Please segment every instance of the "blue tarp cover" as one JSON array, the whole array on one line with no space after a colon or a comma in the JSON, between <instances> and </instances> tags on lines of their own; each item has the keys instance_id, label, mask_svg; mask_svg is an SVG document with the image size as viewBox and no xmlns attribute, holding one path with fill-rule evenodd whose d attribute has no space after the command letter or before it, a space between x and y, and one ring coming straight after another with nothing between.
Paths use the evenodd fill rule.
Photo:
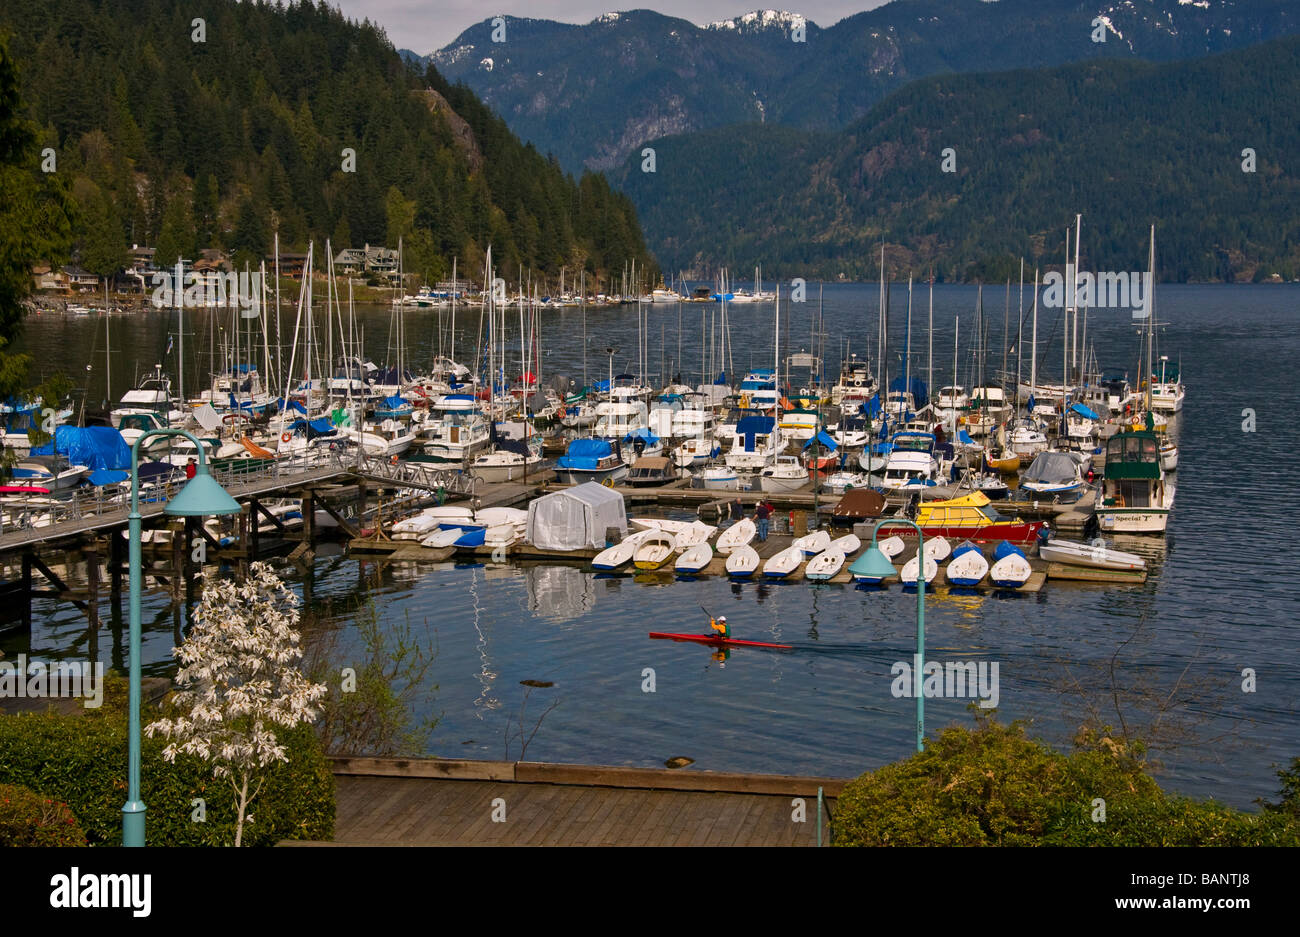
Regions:
<instances>
[{"instance_id":1,"label":"blue tarp cover","mask_svg":"<svg viewBox=\"0 0 1300 937\"><path fill-rule=\"evenodd\" d=\"M822 429L804 445L803 449L806 450L816 444L820 444L824 449L835 450L838 448L837 442Z\"/></svg>"},{"instance_id":2,"label":"blue tarp cover","mask_svg":"<svg viewBox=\"0 0 1300 937\"><path fill-rule=\"evenodd\" d=\"M771 433L775 424L775 418L765 416L748 416L743 418L737 423L736 434L743 437L743 451L750 452L754 451L756 435Z\"/></svg>"},{"instance_id":3,"label":"blue tarp cover","mask_svg":"<svg viewBox=\"0 0 1300 937\"><path fill-rule=\"evenodd\" d=\"M659 442L659 437L655 436L648 428L641 427L630 432L624 437L624 443L630 443L637 439L643 439L649 447Z\"/></svg>"},{"instance_id":4,"label":"blue tarp cover","mask_svg":"<svg viewBox=\"0 0 1300 937\"><path fill-rule=\"evenodd\" d=\"M117 470L97 470L89 473L87 477L91 484L97 486L102 486L127 480L130 477L128 472Z\"/></svg>"},{"instance_id":5,"label":"blue tarp cover","mask_svg":"<svg viewBox=\"0 0 1300 937\"><path fill-rule=\"evenodd\" d=\"M910 382L900 377L890 382L889 392L910 392L918 409L924 407L928 400L926 383L918 377L912 377Z\"/></svg>"},{"instance_id":6,"label":"blue tarp cover","mask_svg":"<svg viewBox=\"0 0 1300 937\"><path fill-rule=\"evenodd\" d=\"M336 429L329 418L319 418L309 422L305 420L296 420L290 426L291 430L298 431L306 427L306 433L308 440L318 436L329 435L336 433Z\"/></svg>"},{"instance_id":7,"label":"blue tarp cover","mask_svg":"<svg viewBox=\"0 0 1300 937\"><path fill-rule=\"evenodd\" d=\"M71 465L86 465L91 471L105 469L128 469L131 462L131 451L116 428L102 426L84 427L61 425L56 428L53 443L31 449L31 455L51 455L57 453L65 456Z\"/></svg>"},{"instance_id":8,"label":"blue tarp cover","mask_svg":"<svg viewBox=\"0 0 1300 937\"><path fill-rule=\"evenodd\" d=\"M585 438L574 440L570 443L566 454L557 460L557 465L562 468L579 469L594 469L600 459L610 456L613 450L608 441L603 439Z\"/></svg>"},{"instance_id":9,"label":"blue tarp cover","mask_svg":"<svg viewBox=\"0 0 1300 937\"><path fill-rule=\"evenodd\" d=\"M1091 410L1091 409L1080 403L1075 403L1070 408L1070 410L1089 419L1098 419L1098 414Z\"/></svg>"},{"instance_id":10,"label":"blue tarp cover","mask_svg":"<svg viewBox=\"0 0 1300 937\"><path fill-rule=\"evenodd\" d=\"M393 410L406 409L410 409L411 405L407 403L405 399L400 396L390 396L383 400L381 409Z\"/></svg>"}]
</instances>

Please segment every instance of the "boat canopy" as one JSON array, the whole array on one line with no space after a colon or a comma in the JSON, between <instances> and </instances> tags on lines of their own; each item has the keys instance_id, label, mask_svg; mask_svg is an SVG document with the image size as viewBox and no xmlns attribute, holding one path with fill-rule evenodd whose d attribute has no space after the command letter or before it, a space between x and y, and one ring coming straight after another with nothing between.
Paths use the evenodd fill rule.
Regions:
<instances>
[{"instance_id":1,"label":"boat canopy","mask_svg":"<svg viewBox=\"0 0 1300 937\"><path fill-rule=\"evenodd\" d=\"M411 405L401 396L394 395L383 399L380 409L392 411L403 409L411 409Z\"/></svg>"},{"instance_id":2,"label":"boat canopy","mask_svg":"<svg viewBox=\"0 0 1300 937\"><path fill-rule=\"evenodd\" d=\"M775 424L775 418L767 416L746 416L739 420L736 426L736 435L743 438L743 451L750 452L754 451L756 436L769 434L773 431Z\"/></svg>"},{"instance_id":3,"label":"boat canopy","mask_svg":"<svg viewBox=\"0 0 1300 937\"><path fill-rule=\"evenodd\" d=\"M655 436L648 428L640 427L626 434L623 441L626 443L633 443L637 440L643 440L647 446L652 446L660 442L659 437Z\"/></svg>"},{"instance_id":4,"label":"boat canopy","mask_svg":"<svg viewBox=\"0 0 1300 937\"><path fill-rule=\"evenodd\" d=\"M1086 406L1080 403L1075 403L1070 408L1071 411L1092 420L1099 419L1098 414Z\"/></svg>"},{"instance_id":5,"label":"boat canopy","mask_svg":"<svg viewBox=\"0 0 1300 937\"><path fill-rule=\"evenodd\" d=\"M307 439L312 439L322 436L334 435L337 431L329 418L320 418L309 421L300 419L294 421L289 428L294 431L304 431Z\"/></svg>"},{"instance_id":6,"label":"boat canopy","mask_svg":"<svg viewBox=\"0 0 1300 937\"><path fill-rule=\"evenodd\" d=\"M128 472L120 470L97 470L89 473L87 477L91 484L98 487L121 482L127 480L130 476Z\"/></svg>"},{"instance_id":7,"label":"boat canopy","mask_svg":"<svg viewBox=\"0 0 1300 937\"><path fill-rule=\"evenodd\" d=\"M1069 454L1061 452L1041 452L1035 458L1028 470L1024 474L1021 480L1052 485L1072 484L1078 481L1078 464Z\"/></svg>"},{"instance_id":8,"label":"boat canopy","mask_svg":"<svg viewBox=\"0 0 1300 937\"><path fill-rule=\"evenodd\" d=\"M534 500L529 504L526 528L526 541L540 548L556 550L603 549L606 545L606 531L612 527L626 536L627 528L626 508L621 494L594 482L588 482L563 491L558 491ZM575 440L574 442L590 442L594 440Z\"/></svg>"},{"instance_id":9,"label":"boat canopy","mask_svg":"<svg viewBox=\"0 0 1300 937\"><path fill-rule=\"evenodd\" d=\"M1106 480L1153 480L1160 478L1160 446L1155 434L1147 430L1116 434L1107 441L1105 475Z\"/></svg>"}]
</instances>

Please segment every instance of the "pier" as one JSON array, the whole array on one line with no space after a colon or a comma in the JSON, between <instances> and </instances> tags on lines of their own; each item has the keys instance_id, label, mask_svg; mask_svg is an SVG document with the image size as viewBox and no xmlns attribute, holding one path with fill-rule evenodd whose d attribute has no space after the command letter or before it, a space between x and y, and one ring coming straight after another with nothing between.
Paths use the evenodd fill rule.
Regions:
<instances>
[{"instance_id":1,"label":"pier","mask_svg":"<svg viewBox=\"0 0 1300 937\"><path fill-rule=\"evenodd\" d=\"M830 843L836 801L848 779L584 765L442 759L333 758L337 802L335 836L330 843L287 841L284 846L423 846L446 845L585 846L817 846L819 787L823 792L822 842Z\"/></svg>"}]
</instances>

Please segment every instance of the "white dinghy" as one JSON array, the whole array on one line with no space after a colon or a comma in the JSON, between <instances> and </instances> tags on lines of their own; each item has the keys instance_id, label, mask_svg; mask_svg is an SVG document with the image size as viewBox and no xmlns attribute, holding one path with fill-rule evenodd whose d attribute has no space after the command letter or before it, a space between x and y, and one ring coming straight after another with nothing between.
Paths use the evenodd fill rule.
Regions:
<instances>
[{"instance_id":1,"label":"white dinghy","mask_svg":"<svg viewBox=\"0 0 1300 937\"><path fill-rule=\"evenodd\" d=\"M728 556L739 547L746 546L753 540L757 533L757 529L753 520L749 518L744 518L722 532L717 539L715 546L718 552Z\"/></svg>"},{"instance_id":2,"label":"white dinghy","mask_svg":"<svg viewBox=\"0 0 1300 937\"><path fill-rule=\"evenodd\" d=\"M763 566L763 575L768 578L782 579L787 577L798 569L805 559L805 553L797 546L792 545L769 558Z\"/></svg>"},{"instance_id":3,"label":"white dinghy","mask_svg":"<svg viewBox=\"0 0 1300 937\"><path fill-rule=\"evenodd\" d=\"M824 530L817 530L794 540L792 546L796 547L802 551L806 557L814 557L829 548L831 541L829 533Z\"/></svg>"},{"instance_id":4,"label":"white dinghy","mask_svg":"<svg viewBox=\"0 0 1300 937\"><path fill-rule=\"evenodd\" d=\"M931 558L938 562L942 562L949 557L952 552L952 548L947 539L941 536L926 539L924 548L926 556Z\"/></svg>"},{"instance_id":5,"label":"white dinghy","mask_svg":"<svg viewBox=\"0 0 1300 937\"><path fill-rule=\"evenodd\" d=\"M918 557L914 556L903 565L899 580L905 585L917 585ZM938 574L938 563L927 554L924 558L924 576L925 582L928 586Z\"/></svg>"},{"instance_id":6,"label":"white dinghy","mask_svg":"<svg viewBox=\"0 0 1300 937\"><path fill-rule=\"evenodd\" d=\"M672 556L676 549L675 537L671 534L660 530L647 531L635 550L633 557L635 567L640 570L655 570L664 565Z\"/></svg>"},{"instance_id":7,"label":"white dinghy","mask_svg":"<svg viewBox=\"0 0 1300 937\"><path fill-rule=\"evenodd\" d=\"M597 554L592 560L593 568L599 570L614 570L631 561L646 531L640 531L629 536L620 542L609 547Z\"/></svg>"},{"instance_id":8,"label":"white dinghy","mask_svg":"<svg viewBox=\"0 0 1300 937\"><path fill-rule=\"evenodd\" d=\"M708 543L701 543L689 547L679 555L674 565L675 571L680 574L692 575L701 572L713 559L713 549Z\"/></svg>"},{"instance_id":9,"label":"white dinghy","mask_svg":"<svg viewBox=\"0 0 1300 937\"><path fill-rule=\"evenodd\" d=\"M831 578L838 574L844 565L846 558L844 553L834 548L829 548L811 559L805 569L805 577L811 580L823 581Z\"/></svg>"},{"instance_id":10,"label":"white dinghy","mask_svg":"<svg viewBox=\"0 0 1300 937\"><path fill-rule=\"evenodd\" d=\"M856 553L861 547L862 543L860 538L853 534L847 534L832 541L827 549L837 551L843 554L846 558Z\"/></svg>"},{"instance_id":11,"label":"white dinghy","mask_svg":"<svg viewBox=\"0 0 1300 937\"><path fill-rule=\"evenodd\" d=\"M729 577L737 579L752 577L760 564L760 557L754 548L746 543L732 549L727 556L726 569Z\"/></svg>"},{"instance_id":12,"label":"white dinghy","mask_svg":"<svg viewBox=\"0 0 1300 937\"><path fill-rule=\"evenodd\" d=\"M969 542L960 545L954 550L952 559L945 568L945 576L952 585L963 587L974 587L980 583L989 570L989 564L979 547Z\"/></svg>"},{"instance_id":13,"label":"white dinghy","mask_svg":"<svg viewBox=\"0 0 1300 937\"><path fill-rule=\"evenodd\" d=\"M423 538L420 542L421 546L433 548L443 548L452 546L466 533L465 529L458 527L443 527Z\"/></svg>"},{"instance_id":14,"label":"white dinghy","mask_svg":"<svg viewBox=\"0 0 1300 937\"><path fill-rule=\"evenodd\" d=\"M1063 564L1103 569L1130 570L1143 570L1146 566L1145 559L1137 555L1106 548L1104 542L1088 543L1051 539L1039 548L1039 555L1042 559Z\"/></svg>"}]
</instances>

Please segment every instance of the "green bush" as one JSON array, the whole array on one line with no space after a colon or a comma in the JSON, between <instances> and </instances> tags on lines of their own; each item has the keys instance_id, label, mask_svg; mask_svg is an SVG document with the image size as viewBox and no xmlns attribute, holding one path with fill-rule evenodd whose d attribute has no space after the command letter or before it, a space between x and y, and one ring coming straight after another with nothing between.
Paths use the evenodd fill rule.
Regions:
<instances>
[{"instance_id":1,"label":"green bush","mask_svg":"<svg viewBox=\"0 0 1300 937\"><path fill-rule=\"evenodd\" d=\"M848 784L837 801L832 840L838 845L1127 845L1300 845L1300 823L1286 812L1244 813L1221 804L1167 796L1144 770L1138 752L1106 736L1085 731L1076 741L1076 748L1069 756L1026 738L1022 724L1000 725L990 716L979 716L975 729L948 727L920 753L857 778ZM1105 801L1105 822L1096 821L1098 797Z\"/></svg>"},{"instance_id":2,"label":"green bush","mask_svg":"<svg viewBox=\"0 0 1300 937\"><path fill-rule=\"evenodd\" d=\"M20 786L0 783L0 846L86 846L86 836L67 805Z\"/></svg>"},{"instance_id":3,"label":"green bush","mask_svg":"<svg viewBox=\"0 0 1300 937\"><path fill-rule=\"evenodd\" d=\"M126 798L127 748L126 688L123 679L107 677L104 705L83 715L21 714L0 717L0 783L20 784L47 797L65 802L79 821L91 845L121 843L121 808ZM147 809L146 840L149 845L232 845L237 803L230 782L213 778L210 765L185 755L168 765L162 758L165 739L142 737L141 790ZM284 839L330 839L333 834L335 802L333 777L312 727L304 726L281 735L289 760L266 769L264 787L250 808L255 821L244 830L245 845L269 845ZM204 822L196 822L197 800L203 800ZM152 714L146 709L141 720L147 724Z\"/></svg>"}]
</instances>

